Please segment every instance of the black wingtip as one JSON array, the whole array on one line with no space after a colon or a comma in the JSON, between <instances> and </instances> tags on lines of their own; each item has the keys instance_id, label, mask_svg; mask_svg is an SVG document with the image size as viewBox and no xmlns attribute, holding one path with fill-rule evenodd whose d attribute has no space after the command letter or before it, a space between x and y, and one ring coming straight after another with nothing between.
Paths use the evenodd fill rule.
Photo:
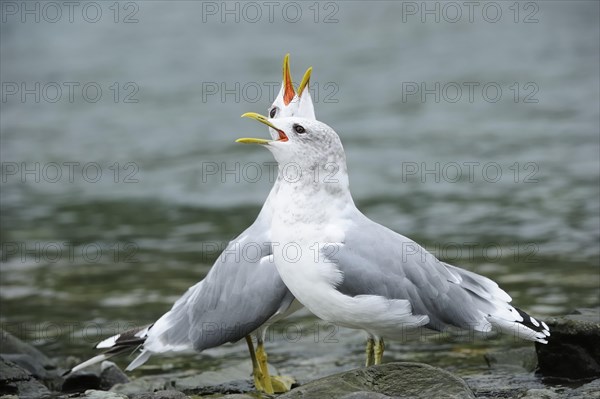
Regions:
<instances>
[{"instance_id":1,"label":"black wingtip","mask_svg":"<svg viewBox=\"0 0 600 399\"><path fill-rule=\"evenodd\" d=\"M515 307L515 308L519 314L524 320L520 323L525 326L536 332L543 334L546 338L550 336L550 330L548 326L545 322L536 319L520 309Z\"/></svg>"}]
</instances>

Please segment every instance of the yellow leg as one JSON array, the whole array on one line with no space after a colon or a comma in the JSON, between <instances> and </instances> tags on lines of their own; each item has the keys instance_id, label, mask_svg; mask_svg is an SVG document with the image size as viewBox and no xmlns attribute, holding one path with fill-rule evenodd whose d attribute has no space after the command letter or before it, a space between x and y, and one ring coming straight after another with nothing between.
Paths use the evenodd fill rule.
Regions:
<instances>
[{"instance_id":1,"label":"yellow leg","mask_svg":"<svg viewBox=\"0 0 600 399\"><path fill-rule=\"evenodd\" d=\"M385 348L385 344L383 338L379 338L375 344L374 353L375 351L375 362L374 364L378 365L382 363L382 359Z\"/></svg>"},{"instance_id":2,"label":"yellow leg","mask_svg":"<svg viewBox=\"0 0 600 399\"><path fill-rule=\"evenodd\" d=\"M366 347L366 364L365 362L366 367L372 366L374 363L374 346L375 342L373 338L369 337L367 340Z\"/></svg>"},{"instance_id":3,"label":"yellow leg","mask_svg":"<svg viewBox=\"0 0 600 399\"><path fill-rule=\"evenodd\" d=\"M296 381L295 379L289 376L275 375L277 376L271 376L271 382L275 393L284 393L290 391L292 386Z\"/></svg>"},{"instance_id":4,"label":"yellow leg","mask_svg":"<svg viewBox=\"0 0 600 399\"><path fill-rule=\"evenodd\" d=\"M267 358L267 354L264 347L264 343L260 338L257 343L257 348L256 355L258 362L260 368L262 372L262 385L265 393L273 394L274 392L268 368Z\"/></svg>"},{"instance_id":5,"label":"yellow leg","mask_svg":"<svg viewBox=\"0 0 600 399\"><path fill-rule=\"evenodd\" d=\"M296 381L292 377L279 375L271 376L268 369L267 356L263 340L257 337L257 348L256 355L259 366L261 370L263 380L261 384L264 389L263 391L268 393L267 390L271 390L275 393L284 393L290 391L292 386Z\"/></svg>"},{"instance_id":6,"label":"yellow leg","mask_svg":"<svg viewBox=\"0 0 600 399\"><path fill-rule=\"evenodd\" d=\"M245 338L247 343L252 363L253 373L253 377L256 390L264 392L268 394L273 394L272 386L269 392L268 388L263 384L264 376L262 370L259 364L252 340L251 336L246 336Z\"/></svg>"}]
</instances>

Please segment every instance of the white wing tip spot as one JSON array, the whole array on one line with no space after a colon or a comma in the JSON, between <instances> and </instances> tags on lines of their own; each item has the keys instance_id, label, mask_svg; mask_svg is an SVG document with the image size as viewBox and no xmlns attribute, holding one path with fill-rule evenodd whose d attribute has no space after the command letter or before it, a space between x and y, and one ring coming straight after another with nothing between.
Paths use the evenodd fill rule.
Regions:
<instances>
[{"instance_id":1,"label":"white wing tip spot","mask_svg":"<svg viewBox=\"0 0 600 399\"><path fill-rule=\"evenodd\" d=\"M536 327L539 327L540 325L540 323L534 318L530 316L531 323Z\"/></svg>"},{"instance_id":2,"label":"white wing tip spot","mask_svg":"<svg viewBox=\"0 0 600 399\"><path fill-rule=\"evenodd\" d=\"M95 348L100 349L105 348L109 348L113 347L120 336L120 333L116 335L108 338L98 343L95 347Z\"/></svg>"}]
</instances>

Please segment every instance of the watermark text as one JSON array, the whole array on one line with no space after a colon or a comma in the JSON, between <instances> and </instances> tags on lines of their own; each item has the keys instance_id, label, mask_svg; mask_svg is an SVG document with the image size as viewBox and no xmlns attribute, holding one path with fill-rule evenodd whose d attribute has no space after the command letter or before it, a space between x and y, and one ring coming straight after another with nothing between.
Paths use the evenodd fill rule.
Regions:
<instances>
[{"instance_id":1,"label":"watermark text","mask_svg":"<svg viewBox=\"0 0 600 399\"><path fill-rule=\"evenodd\" d=\"M69 23L83 22L95 24L104 21L111 21L115 23L139 23L139 2L127 1L33 1L1 1L0 5L1 23L13 22L28 23L47 23L52 24L64 22Z\"/></svg>"},{"instance_id":2,"label":"watermark text","mask_svg":"<svg viewBox=\"0 0 600 399\"><path fill-rule=\"evenodd\" d=\"M115 162L111 164L101 164L97 162L81 162L77 161L55 162L8 162L0 162L1 178L2 183L17 182L25 184L38 183L78 183L82 182L89 183L107 182L120 183L138 183L140 178L139 171L140 169L136 162L129 162L123 163Z\"/></svg>"},{"instance_id":3,"label":"watermark text","mask_svg":"<svg viewBox=\"0 0 600 399\"><path fill-rule=\"evenodd\" d=\"M114 82L108 85L102 84L98 82L78 82L74 81L64 82L45 82L3 81L1 84L1 99L2 103L12 102L31 103L73 103L78 102L93 103L97 103L101 101L119 103L139 103L138 92L139 94L139 86L134 82Z\"/></svg>"}]
</instances>

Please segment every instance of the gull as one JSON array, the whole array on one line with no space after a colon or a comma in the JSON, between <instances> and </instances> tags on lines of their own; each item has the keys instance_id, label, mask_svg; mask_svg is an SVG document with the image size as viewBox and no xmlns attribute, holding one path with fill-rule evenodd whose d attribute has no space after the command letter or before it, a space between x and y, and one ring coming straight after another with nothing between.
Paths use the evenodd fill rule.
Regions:
<instances>
[{"instance_id":1,"label":"gull","mask_svg":"<svg viewBox=\"0 0 600 399\"><path fill-rule=\"evenodd\" d=\"M319 318L338 325L366 331L369 338L381 341L375 352L373 362L379 365L384 351L383 338L401 339L411 332L428 330L441 331L458 328L486 332L497 331L546 344L550 335L549 326L510 304L512 298L491 279L441 261L415 242L369 219L358 210L350 193L345 154L340 138L332 128L321 122L298 117L269 119L254 112L242 115L258 120L279 133L279 138L272 140L241 138L237 142L259 144L270 150L278 164L278 190L270 199L269 205L272 209L271 233L274 240L273 258L280 276L295 298Z\"/></svg>"},{"instance_id":2,"label":"gull","mask_svg":"<svg viewBox=\"0 0 600 399\"><path fill-rule=\"evenodd\" d=\"M275 183L255 222L230 243L216 261L205 278L190 288L167 312L151 325L126 331L106 339L94 346L107 351L76 366L65 374L79 370L118 354L141 348L141 353L126 367L128 372L145 363L153 354L194 350L200 352L206 349L245 338L248 346L252 362L255 388L270 394L288 390L292 380L269 375L264 343L267 327L302 307L282 282L272 261L270 225L271 221L271 198L278 190L279 184ZM315 119L314 108L309 90L309 84L312 68L307 69L296 93L292 84L289 65L289 53L283 61L283 79L281 89L268 112L272 118L288 117L296 115L311 119ZM244 256L247 250L260 248L260 256ZM256 335L257 347L255 352L251 334ZM273 138L280 138L277 131L269 129Z\"/></svg>"}]
</instances>

